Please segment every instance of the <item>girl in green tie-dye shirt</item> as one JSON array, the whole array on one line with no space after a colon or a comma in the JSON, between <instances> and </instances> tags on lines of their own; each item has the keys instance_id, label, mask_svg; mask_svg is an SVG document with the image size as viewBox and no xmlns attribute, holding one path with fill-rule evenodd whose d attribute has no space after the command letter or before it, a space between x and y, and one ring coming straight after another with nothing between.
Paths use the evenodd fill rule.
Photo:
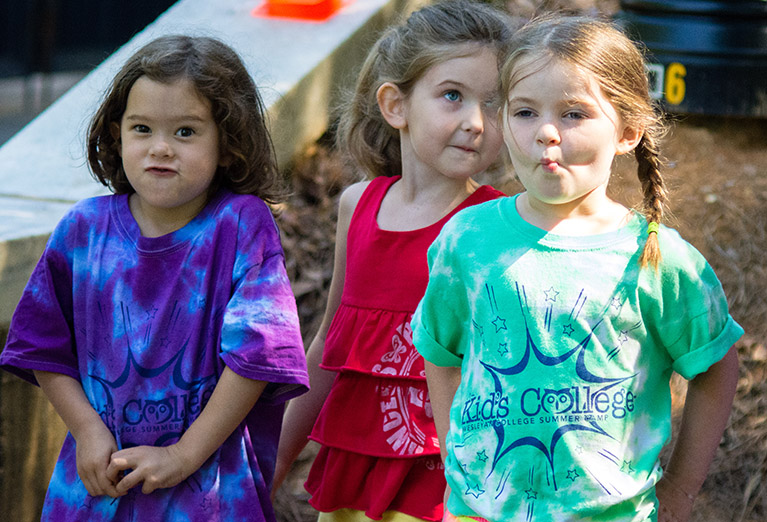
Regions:
<instances>
[{"instance_id":1,"label":"girl in green tie-dye shirt","mask_svg":"<svg viewBox=\"0 0 767 522\"><path fill-rule=\"evenodd\" d=\"M686 521L727 422L738 374L735 343L744 331L730 316L720 283L704 258L673 230L660 224L667 199L657 149L660 124L650 100L642 55L630 40L610 24L582 18L551 17L533 21L516 34L501 72L504 136L515 172L527 190L517 196L488 202L459 213L443 230L429 251L430 277L428 288L413 318L414 344L427 361L426 373L450 491L447 519L465 517L496 522L608 521L613 522ZM630 210L606 195L614 156L634 152L644 193L644 209ZM669 377L675 370L690 381L681 431L668 465L662 470L658 456L671 434Z\"/></svg>"}]
</instances>

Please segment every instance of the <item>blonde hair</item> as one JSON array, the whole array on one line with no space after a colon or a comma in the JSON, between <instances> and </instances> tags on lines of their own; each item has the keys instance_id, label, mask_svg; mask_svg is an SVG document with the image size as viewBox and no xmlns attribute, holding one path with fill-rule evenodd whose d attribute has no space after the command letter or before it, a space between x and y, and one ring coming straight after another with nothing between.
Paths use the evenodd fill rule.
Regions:
<instances>
[{"instance_id":1,"label":"blonde hair","mask_svg":"<svg viewBox=\"0 0 767 522\"><path fill-rule=\"evenodd\" d=\"M546 15L531 21L515 34L501 68L501 93L507 101L511 89L520 78L516 66L522 58L537 57L562 60L591 73L627 128L642 130L642 135L634 153L638 165L637 174L642 187L643 199L641 210L649 223L661 223L668 203L667 190L662 176L659 143L666 130L660 112L650 96L643 52L638 45L631 41L621 30L611 23L586 17L561 15ZM651 227L640 258L640 263L643 268L651 263L656 269L661 259L656 226Z\"/></svg>"},{"instance_id":2,"label":"blonde hair","mask_svg":"<svg viewBox=\"0 0 767 522\"><path fill-rule=\"evenodd\" d=\"M459 0L439 3L425 7L411 14L405 22L386 31L373 46L362 66L351 100L341 115L338 136L339 148L371 176L391 176L402 174L399 134L384 119L379 109L376 94L379 87L386 82L394 83L405 96L409 95L416 83L431 66L467 54L466 45L488 46L500 55L512 34L506 15L493 7L481 3Z\"/></svg>"}]
</instances>

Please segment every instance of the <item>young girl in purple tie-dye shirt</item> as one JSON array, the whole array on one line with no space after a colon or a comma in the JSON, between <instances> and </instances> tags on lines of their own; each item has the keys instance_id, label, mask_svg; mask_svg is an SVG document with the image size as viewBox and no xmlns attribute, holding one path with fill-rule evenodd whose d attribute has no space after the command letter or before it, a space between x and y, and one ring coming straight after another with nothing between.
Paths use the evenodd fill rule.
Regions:
<instances>
[{"instance_id":1,"label":"young girl in purple tie-dye shirt","mask_svg":"<svg viewBox=\"0 0 767 522\"><path fill-rule=\"evenodd\" d=\"M40 386L69 429L43 505L43 520L197 520L202 521L275 520L269 496L284 401L307 390L306 366L294 300L285 270L278 230L266 203L279 195L274 154L257 88L234 50L211 38L168 36L154 40L138 51L119 71L89 129L88 158L95 177L115 194L79 201L56 227L15 311L0 366Z\"/></svg>"}]
</instances>

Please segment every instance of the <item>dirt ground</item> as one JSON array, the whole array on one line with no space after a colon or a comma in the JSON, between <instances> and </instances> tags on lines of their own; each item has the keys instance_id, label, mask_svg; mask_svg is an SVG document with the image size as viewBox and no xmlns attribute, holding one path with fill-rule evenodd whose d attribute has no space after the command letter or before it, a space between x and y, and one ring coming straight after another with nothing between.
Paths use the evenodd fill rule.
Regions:
<instances>
[{"instance_id":1,"label":"dirt ground","mask_svg":"<svg viewBox=\"0 0 767 522\"><path fill-rule=\"evenodd\" d=\"M666 221L705 255L722 282L734 317L747 332L738 345L741 366L737 393L730 420L707 479L696 502L693 522L757 522L767 520L767 313L767 195L767 120L693 116L674 116L663 150L666 160L665 179L669 187L672 214ZM280 216L291 275L295 288L307 345L319 325L331 272L336 203L341 189L356 178L342 166L335 152L321 144L309 150L292 172L295 192ZM316 513L306 502L307 496L302 486L316 448L311 444L303 453L285 484L277 494L276 506L281 522L306 522L316 520ZM629 206L637 206L641 199L633 160L617 163L611 184L611 194ZM535 8L558 6L565 3L582 11L614 12L618 2L579 0L565 2L525 0L507 3L511 13L527 17ZM521 189L516 181L506 176L491 183L511 195ZM676 421L683 405L685 382L674 378Z\"/></svg>"}]
</instances>

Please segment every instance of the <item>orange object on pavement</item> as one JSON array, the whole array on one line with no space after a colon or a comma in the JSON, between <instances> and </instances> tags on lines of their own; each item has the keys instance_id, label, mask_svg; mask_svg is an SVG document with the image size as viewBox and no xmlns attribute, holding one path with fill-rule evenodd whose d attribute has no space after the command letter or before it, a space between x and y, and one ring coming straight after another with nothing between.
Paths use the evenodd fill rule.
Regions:
<instances>
[{"instance_id":1,"label":"orange object on pavement","mask_svg":"<svg viewBox=\"0 0 767 522\"><path fill-rule=\"evenodd\" d=\"M346 3L344 0L267 0L253 11L253 16L281 17L320 21L328 19Z\"/></svg>"}]
</instances>

